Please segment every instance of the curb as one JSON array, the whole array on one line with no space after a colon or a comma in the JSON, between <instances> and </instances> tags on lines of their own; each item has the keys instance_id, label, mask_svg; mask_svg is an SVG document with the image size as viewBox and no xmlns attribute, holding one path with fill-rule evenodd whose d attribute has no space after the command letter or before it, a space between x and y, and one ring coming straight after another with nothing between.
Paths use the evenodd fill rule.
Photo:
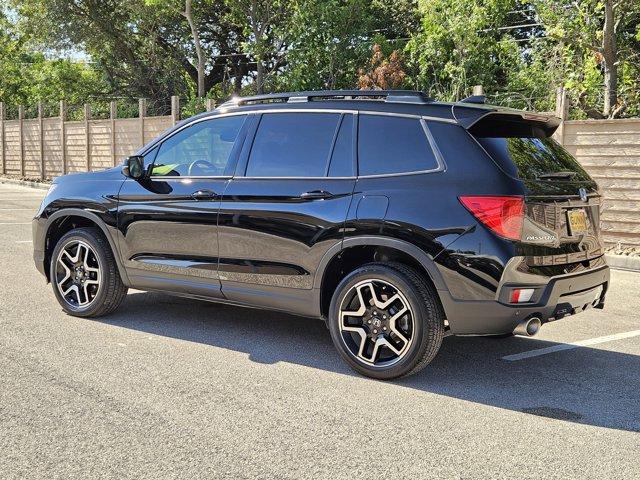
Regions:
<instances>
[{"instance_id":1,"label":"curb","mask_svg":"<svg viewBox=\"0 0 640 480\"><path fill-rule=\"evenodd\" d=\"M48 190L51 184L49 183L44 183L26 180L15 179L11 178L0 177L0 184L5 184L18 185L31 188L43 190Z\"/></svg>"},{"instance_id":2,"label":"curb","mask_svg":"<svg viewBox=\"0 0 640 480\"><path fill-rule=\"evenodd\" d=\"M640 257L636 257L621 255L610 254L606 254L605 256L607 263L611 268L623 270L636 271L640 272Z\"/></svg>"}]
</instances>

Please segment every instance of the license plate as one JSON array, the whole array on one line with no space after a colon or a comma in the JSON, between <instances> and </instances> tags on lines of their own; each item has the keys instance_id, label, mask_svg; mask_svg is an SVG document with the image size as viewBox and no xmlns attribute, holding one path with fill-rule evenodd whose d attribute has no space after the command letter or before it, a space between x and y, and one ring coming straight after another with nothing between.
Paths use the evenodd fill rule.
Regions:
<instances>
[{"instance_id":1,"label":"license plate","mask_svg":"<svg viewBox=\"0 0 640 480\"><path fill-rule=\"evenodd\" d=\"M587 231L587 223L586 214L583 209L575 209L567 211L568 222L569 230L569 234L573 236L573 235L582 234Z\"/></svg>"}]
</instances>

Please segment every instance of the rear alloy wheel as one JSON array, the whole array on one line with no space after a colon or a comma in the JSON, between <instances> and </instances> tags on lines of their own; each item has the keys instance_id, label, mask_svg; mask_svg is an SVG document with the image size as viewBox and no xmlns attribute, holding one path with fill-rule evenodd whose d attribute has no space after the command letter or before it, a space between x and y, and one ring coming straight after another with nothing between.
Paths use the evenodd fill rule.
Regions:
<instances>
[{"instance_id":1,"label":"rear alloy wheel","mask_svg":"<svg viewBox=\"0 0 640 480\"><path fill-rule=\"evenodd\" d=\"M340 284L335 291L330 309L329 325L334 343L345 360L356 370L365 375L380 379L390 379L414 373L426 366L437 353L444 335L444 321L441 308L433 288L412 268L396 263L373 263L364 266L349 274Z\"/></svg>"},{"instance_id":2,"label":"rear alloy wheel","mask_svg":"<svg viewBox=\"0 0 640 480\"><path fill-rule=\"evenodd\" d=\"M110 313L115 310L126 296L127 288L121 280L114 257L109 244L103 233L98 228L79 228L70 231L59 240L51 256L50 273L50 278L57 300L65 311L71 315L83 317L96 317Z\"/></svg>"},{"instance_id":3,"label":"rear alloy wheel","mask_svg":"<svg viewBox=\"0 0 640 480\"><path fill-rule=\"evenodd\" d=\"M407 300L397 287L386 281L380 279L362 280L352 287L343 298L340 308L339 328L343 342L350 352L354 356L364 363L374 366L389 366L401 360L406 354L413 339L413 315Z\"/></svg>"}]
</instances>

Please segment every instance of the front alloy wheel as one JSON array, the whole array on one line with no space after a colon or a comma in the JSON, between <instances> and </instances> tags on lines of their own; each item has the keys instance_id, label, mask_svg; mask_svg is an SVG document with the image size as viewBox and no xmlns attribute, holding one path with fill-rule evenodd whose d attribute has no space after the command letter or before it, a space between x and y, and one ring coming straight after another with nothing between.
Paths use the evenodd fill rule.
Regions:
<instances>
[{"instance_id":1,"label":"front alloy wheel","mask_svg":"<svg viewBox=\"0 0 640 480\"><path fill-rule=\"evenodd\" d=\"M74 228L62 236L57 243L51 254L49 273L55 296L65 312L78 317L96 317L113 312L126 296L127 289L120 276L115 258L108 241L102 231L94 227Z\"/></svg>"},{"instance_id":2,"label":"front alloy wheel","mask_svg":"<svg viewBox=\"0 0 640 480\"><path fill-rule=\"evenodd\" d=\"M63 246L56 259L55 280L61 296L71 308L88 307L95 299L100 289L101 268L96 252L84 241L73 239Z\"/></svg>"}]
</instances>

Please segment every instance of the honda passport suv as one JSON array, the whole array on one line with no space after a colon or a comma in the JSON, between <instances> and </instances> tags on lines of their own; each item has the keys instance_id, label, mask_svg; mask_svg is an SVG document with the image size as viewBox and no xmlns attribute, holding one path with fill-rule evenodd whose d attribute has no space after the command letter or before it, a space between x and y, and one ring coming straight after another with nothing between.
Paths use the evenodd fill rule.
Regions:
<instances>
[{"instance_id":1,"label":"honda passport suv","mask_svg":"<svg viewBox=\"0 0 640 480\"><path fill-rule=\"evenodd\" d=\"M356 371L381 380L415 373L435 358L445 335L533 335L544 324L593 307L602 309L609 281L599 229L601 195L595 182L551 136L560 123L557 118L485 105L480 96L453 103L441 103L412 91L320 91L235 98L215 110L184 120L113 169L56 178L33 222L34 256L37 269L51 282L57 300L68 314L95 318L115 311L129 287L325 319L339 354Z\"/></svg>"}]
</instances>

